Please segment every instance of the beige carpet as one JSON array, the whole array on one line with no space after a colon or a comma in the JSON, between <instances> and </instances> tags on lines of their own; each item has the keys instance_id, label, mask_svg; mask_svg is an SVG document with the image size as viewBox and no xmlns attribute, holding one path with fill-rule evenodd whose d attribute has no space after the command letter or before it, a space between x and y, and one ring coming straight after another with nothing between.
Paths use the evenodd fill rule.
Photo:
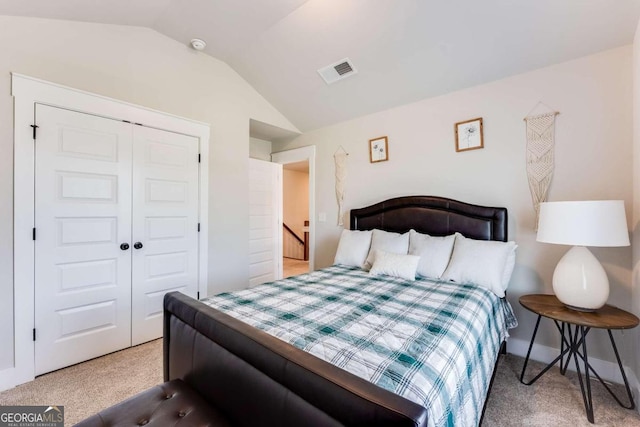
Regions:
<instances>
[{"instance_id":1,"label":"beige carpet","mask_svg":"<svg viewBox=\"0 0 640 427\"><path fill-rule=\"evenodd\" d=\"M539 427L562 426L580 427L585 426L602 426L629 427L640 426L640 414L634 410L628 410L620 407L597 380L591 382L594 411L595 424L591 424L587 420L577 375L569 370L566 376L561 375L558 368L552 368L533 385L527 386L520 383L519 379L524 359L513 355L508 355L500 360L496 377L489 399L483 426L535 426ZM526 379L531 379L544 365L534 362L528 365ZM627 394L623 386L615 385L613 389L621 398Z\"/></svg>"},{"instance_id":2,"label":"beige carpet","mask_svg":"<svg viewBox=\"0 0 640 427\"><path fill-rule=\"evenodd\" d=\"M38 377L33 381L0 393L0 405L63 405L65 413L65 426L70 426L99 411L154 385L162 382L162 340L156 340L151 342L95 359Z\"/></svg>"},{"instance_id":3,"label":"beige carpet","mask_svg":"<svg viewBox=\"0 0 640 427\"><path fill-rule=\"evenodd\" d=\"M153 342L115 353L39 377L34 381L0 393L0 405L65 405L65 425L69 426L106 407L162 381L162 341L158 340ZM569 426L574 427L591 426L586 418L578 383L574 373L563 378L555 367L532 386L525 386L519 383L518 379L523 359L512 355L502 357L483 423L484 427L505 426ZM637 412L620 408L599 383L592 383L595 412L595 425L600 426L640 427L640 416ZM533 362L530 372L542 365ZM624 393L623 387L616 387L616 391Z\"/></svg>"}]
</instances>

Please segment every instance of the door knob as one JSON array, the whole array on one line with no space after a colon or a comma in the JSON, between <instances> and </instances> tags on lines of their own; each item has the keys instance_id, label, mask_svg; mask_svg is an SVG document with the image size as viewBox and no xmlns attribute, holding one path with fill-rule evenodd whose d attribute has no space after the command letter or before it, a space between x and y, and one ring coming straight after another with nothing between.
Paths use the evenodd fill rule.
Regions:
<instances>
[{"instance_id":1,"label":"door knob","mask_svg":"<svg viewBox=\"0 0 640 427\"><path fill-rule=\"evenodd\" d=\"M141 249L143 246L144 245L140 242L135 242L137 243L133 243L135 244L133 245L135 249Z\"/></svg>"},{"instance_id":2,"label":"door knob","mask_svg":"<svg viewBox=\"0 0 640 427\"><path fill-rule=\"evenodd\" d=\"M128 243L123 243L120 245L120 249L124 251L128 250L130 246L129 245Z\"/></svg>"}]
</instances>

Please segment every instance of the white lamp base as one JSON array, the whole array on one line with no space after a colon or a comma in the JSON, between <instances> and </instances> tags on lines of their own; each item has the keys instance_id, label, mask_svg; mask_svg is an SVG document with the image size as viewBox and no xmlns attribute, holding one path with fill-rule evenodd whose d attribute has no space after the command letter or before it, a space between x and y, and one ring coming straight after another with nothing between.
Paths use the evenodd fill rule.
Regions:
<instances>
[{"instance_id":1,"label":"white lamp base","mask_svg":"<svg viewBox=\"0 0 640 427\"><path fill-rule=\"evenodd\" d=\"M571 309L582 311L594 311L605 305L609 296L609 283L605 270L588 248L581 246L574 246L559 261L553 274L553 289L558 299Z\"/></svg>"}]
</instances>

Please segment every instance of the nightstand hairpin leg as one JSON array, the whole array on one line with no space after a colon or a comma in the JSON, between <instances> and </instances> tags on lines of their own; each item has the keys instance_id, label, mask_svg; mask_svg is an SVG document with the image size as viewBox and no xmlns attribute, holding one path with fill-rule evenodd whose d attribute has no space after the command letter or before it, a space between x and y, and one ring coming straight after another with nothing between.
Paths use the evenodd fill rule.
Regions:
<instances>
[{"instance_id":1,"label":"nightstand hairpin leg","mask_svg":"<svg viewBox=\"0 0 640 427\"><path fill-rule=\"evenodd\" d=\"M635 409L635 404L631 390L623 367L619 355L611 330L607 330L616 358L624 383L630 403L629 406L624 405L616 396L606 385L601 379L601 381L605 386L605 387L615 399L621 406L627 409Z\"/></svg>"},{"instance_id":2,"label":"nightstand hairpin leg","mask_svg":"<svg viewBox=\"0 0 640 427\"><path fill-rule=\"evenodd\" d=\"M566 362L563 357L566 352L570 350L572 337L570 328L568 331L568 337L567 339L566 324L562 321L560 325L557 320L553 320L556 327L560 333L561 339L561 347L560 370L561 375L565 375L566 371L571 360L571 352L566 358ZM576 332L577 335L577 329Z\"/></svg>"},{"instance_id":3,"label":"nightstand hairpin leg","mask_svg":"<svg viewBox=\"0 0 640 427\"><path fill-rule=\"evenodd\" d=\"M635 409L635 404L631 390L624 370L619 355L611 330L608 330L609 337L611 342L625 387L627 394L628 399L630 403L625 405L620 399L599 375L591 365L587 363L589 370L600 382L609 393L616 401L620 406L626 409ZM579 356L586 362L586 361L582 354L578 353Z\"/></svg>"},{"instance_id":4,"label":"nightstand hairpin leg","mask_svg":"<svg viewBox=\"0 0 640 427\"><path fill-rule=\"evenodd\" d=\"M528 382L524 382L523 380L526 369L530 356L531 351L533 346L541 318L539 314L536 324L525 360L522 371L520 377L520 382L525 385L531 385L534 383L551 368L568 353L571 347L569 346L563 349L558 357L557 357L550 363L538 374L534 378ZM558 324L555 325L559 328ZM570 358L571 354L567 357Z\"/></svg>"},{"instance_id":5,"label":"nightstand hairpin leg","mask_svg":"<svg viewBox=\"0 0 640 427\"><path fill-rule=\"evenodd\" d=\"M605 305L594 312L586 312L576 311L566 307L555 295L536 294L520 296L519 302L525 308L538 315L538 317L520 377L520 382L526 385L531 385L559 361L561 375L565 374L571 361L574 363L588 420L594 422L591 378L595 376L621 407L628 409L636 408L630 386L612 333L612 329L631 329L637 327L640 323L638 317L628 312L613 306ZM627 394L628 404L623 403L608 384L604 381L589 362L586 338L591 329L606 329L617 361ZM559 355L529 382L524 382L524 377L542 316L553 320L561 338Z\"/></svg>"},{"instance_id":6,"label":"nightstand hairpin leg","mask_svg":"<svg viewBox=\"0 0 640 427\"><path fill-rule=\"evenodd\" d=\"M588 419L590 423L594 423L593 408L589 371L590 366L588 362L586 346L586 335L590 329L582 326L575 325L575 333L571 336L571 325L568 325L571 337L571 352L573 355L579 382ZM578 354L584 360L585 377L584 384L582 377L578 358ZM580 355L579 351L580 343L584 354ZM578 330L581 334L581 340L578 342ZM585 391L585 385L586 387L586 394Z\"/></svg>"},{"instance_id":7,"label":"nightstand hairpin leg","mask_svg":"<svg viewBox=\"0 0 640 427\"><path fill-rule=\"evenodd\" d=\"M536 323L527 353L524 363L522 371L520 377L520 382L526 385L530 385L531 383L528 384L524 383L523 379L529 359L533 344L534 343L538 328L540 323L541 317L542 316L538 315Z\"/></svg>"},{"instance_id":8,"label":"nightstand hairpin leg","mask_svg":"<svg viewBox=\"0 0 640 427\"><path fill-rule=\"evenodd\" d=\"M525 360L520 377L520 382L526 385L530 385L534 383L560 360L560 371L564 375L572 358L575 365L584 405L589 422L594 423L593 405L590 374L596 377L617 402L621 406L627 409L635 409L635 404L629 384L623 368L617 347L611 331L607 330L625 386L628 398L630 403L625 405L589 363L586 342L586 337L592 328L576 325L572 328L571 324L554 322L561 335L561 351L559 356L548 365L529 382L523 382L524 376L541 317L539 316Z\"/></svg>"}]
</instances>

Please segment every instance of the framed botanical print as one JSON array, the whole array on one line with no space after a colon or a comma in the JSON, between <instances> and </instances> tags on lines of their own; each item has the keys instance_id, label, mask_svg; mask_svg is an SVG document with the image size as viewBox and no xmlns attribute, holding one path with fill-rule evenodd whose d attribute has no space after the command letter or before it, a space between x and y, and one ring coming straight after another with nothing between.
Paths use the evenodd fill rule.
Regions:
<instances>
[{"instance_id":1,"label":"framed botanical print","mask_svg":"<svg viewBox=\"0 0 640 427\"><path fill-rule=\"evenodd\" d=\"M459 152L483 148L483 118L476 118L466 121L455 123L455 129L456 151Z\"/></svg>"},{"instance_id":2,"label":"framed botanical print","mask_svg":"<svg viewBox=\"0 0 640 427\"><path fill-rule=\"evenodd\" d=\"M388 161L388 141L387 136L383 136L369 140L370 162L372 163L384 161Z\"/></svg>"}]
</instances>

